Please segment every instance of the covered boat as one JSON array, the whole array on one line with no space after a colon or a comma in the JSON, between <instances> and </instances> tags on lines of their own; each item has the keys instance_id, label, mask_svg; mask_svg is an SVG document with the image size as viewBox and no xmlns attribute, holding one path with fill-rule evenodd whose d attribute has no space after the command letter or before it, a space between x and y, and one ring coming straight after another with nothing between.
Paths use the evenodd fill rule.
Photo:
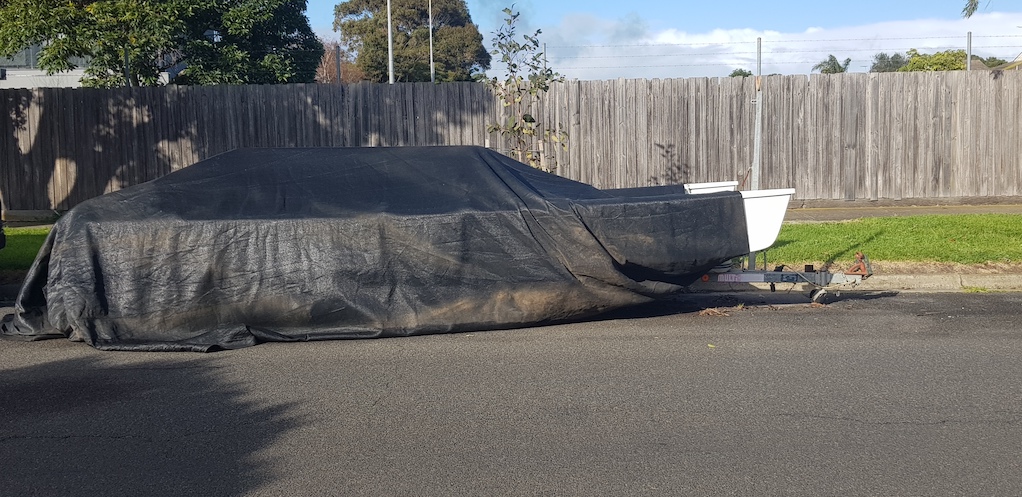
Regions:
<instances>
[{"instance_id":1,"label":"covered boat","mask_svg":"<svg viewBox=\"0 0 1022 497\"><path fill-rule=\"evenodd\" d=\"M481 147L404 147L386 148L241 149L210 158L156 180L90 200L73 208L56 223L21 289L14 314L3 319L3 336L26 339L65 337L102 349L203 351L246 346L261 342L395 336L515 327L582 318L678 292L714 266L751 250L742 193L721 190L696 195L674 186L605 191L534 169Z\"/></svg>"}]
</instances>

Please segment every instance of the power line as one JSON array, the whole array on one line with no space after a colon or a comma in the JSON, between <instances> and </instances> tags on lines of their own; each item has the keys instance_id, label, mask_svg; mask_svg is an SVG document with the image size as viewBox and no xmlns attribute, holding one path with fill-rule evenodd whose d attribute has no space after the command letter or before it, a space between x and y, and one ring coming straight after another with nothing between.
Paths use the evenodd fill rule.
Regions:
<instances>
[{"instance_id":1,"label":"power line","mask_svg":"<svg viewBox=\"0 0 1022 497\"><path fill-rule=\"evenodd\" d=\"M700 63L696 64L676 64L654 65L632 65L610 66L570 66L565 70L586 69L613 69L636 68L659 68L682 67L698 67L717 66L734 67L735 63ZM777 62L770 61L764 65L771 65L769 66L780 65L816 64L820 61L799 61Z\"/></svg>"},{"instance_id":2,"label":"power line","mask_svg":"<svg viewBox=\"0 0 1022 497\"><path fill-rule=\"evenodd\" d=\"M611 44L573 45L550 45L549 48L615 48L638 47L673 46L706 46L752 44L756 44L756 40L748 41L704 42L670 43ZM907 40L939 40L964 39L964 36L932 36L930 37L906 37L860 38L814 39L797 39L793 40L777 39L772 40L764 38L762 43L811 43L857 41L884 41ZM1022 35L977 35L972 38L1022 38Z\"/></svg>"},{"instance_id":3,"label":"power line","mask_svg":"<svg viewBox=\"0 0 1022 497\"><path fill-rule=\"evenodd\" d=\"M581 55L575 56L569 55L556 57L561 60L586 59L638 58L663 57L706 56L749 55L756 55L756 51L742 51L740 52L693 52L675 53L641 54L597 55L589 56ZM812 50L787 50L763 53L768 54L775 53L792 54L831 53L839 52L844 53L867 52L872 53L892 51L897 52L906 51L917 47L909 47L905 48L881 48L855 49L835 48ZM1003 45L999 46L973 47L974 50L979 49L1011 48L1020 49L1022 45ZM926 47L927 50L946 50L963 49L958 46Z\"/></svg>"}]
</instances>

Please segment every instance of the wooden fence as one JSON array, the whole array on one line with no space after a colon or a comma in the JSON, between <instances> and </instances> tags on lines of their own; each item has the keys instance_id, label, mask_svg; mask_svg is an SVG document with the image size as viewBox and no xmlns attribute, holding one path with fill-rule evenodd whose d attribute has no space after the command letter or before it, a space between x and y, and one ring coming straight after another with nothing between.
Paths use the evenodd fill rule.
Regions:
<instances>
[{"instance_id":1,"label":"wooden fence","mask_svg":"<svg viewBox=\"0 0 1022 497\"><path fill-rule=\"evenodd\" d=\"M322 85L0 90L0 164L0 190L6 210L64 210L91 197L155 178L208 157L239 147L477 145L505 148L499 137L485 131L505 111L483 85L472 83L359 84L342 86ZM764 77L761 188L794 187L800 200L943 198L1022 195L1022 73L964 72L860 74ZM747 178L753 157L756 91L754 78L696 78L659 80L574 81L556 85L536 106L540 122L568 133L567 149L545 144L559 174L604 188Z\"/></svg>"}]
</instances>

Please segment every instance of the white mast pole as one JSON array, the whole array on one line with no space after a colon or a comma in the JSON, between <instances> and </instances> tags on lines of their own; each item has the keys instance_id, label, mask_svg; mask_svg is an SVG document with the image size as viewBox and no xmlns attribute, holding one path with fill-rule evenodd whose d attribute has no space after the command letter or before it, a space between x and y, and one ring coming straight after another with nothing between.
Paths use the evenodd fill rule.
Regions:
<instances>
[{"instance_id":1,"label":"white mast pole","mask_svg":"<svg viewBox=\"0 0 1022 497\"><path fill-rule=\"evenodd\" d=\"M388 41L388 55L389 77L389 83L393 85L395 81L394 74L394 64L393 41L393 34L391 12L391 0L387 0L387 19Z\"/></svg>"},{"instance_id":2,"label":"white mast pole","mask_svg":"<svg viewBox=\"0 0 1022 497\"><path fill-rule=\"evenodd\" d=\"M431 82L435 83L435 67L434 58L433 35L433 25L432 4L432 0L429 0L428 8L429 10L429 39L430 61L430 66Z\"/></svg>"}]
</instances>

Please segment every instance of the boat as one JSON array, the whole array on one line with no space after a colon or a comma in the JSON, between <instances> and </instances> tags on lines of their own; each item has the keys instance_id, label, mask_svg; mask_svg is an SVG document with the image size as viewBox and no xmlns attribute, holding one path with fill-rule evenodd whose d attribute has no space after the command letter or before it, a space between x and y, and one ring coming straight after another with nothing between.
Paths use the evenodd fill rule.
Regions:
<instances>
[{"instance_id":1,"label":"boat","mask_svg":"<svg viewBox=\"0 0 1022 497\"><path fill-rule=\"evenodd\" d=\"M173 350L206 351L244 347L263 342L385 337L512 328L580 319L678 294L713 267L773 242L791 190L744 192L696 185L604 190L537 170L483 147L382 147L239 149L212 157L153 181L88 200L70 210L55 224L18 295L15 314L5 317L0 332L9 339L68 338L105 350Z\"/></svg>"}]
</instances>

